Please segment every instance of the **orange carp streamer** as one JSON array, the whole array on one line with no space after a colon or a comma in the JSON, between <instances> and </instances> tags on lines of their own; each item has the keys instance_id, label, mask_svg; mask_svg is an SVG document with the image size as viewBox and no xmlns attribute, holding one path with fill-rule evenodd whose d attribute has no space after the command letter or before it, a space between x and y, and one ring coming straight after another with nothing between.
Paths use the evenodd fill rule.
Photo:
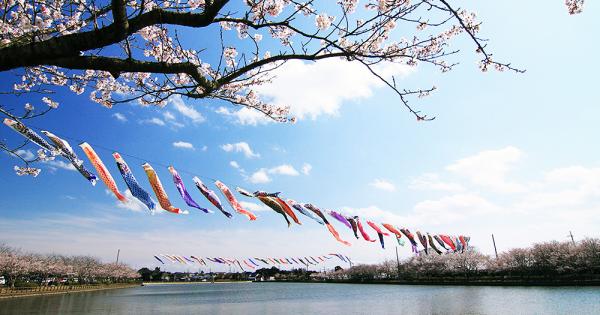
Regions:
<instances>
[{"instance_id":1,"label":"orange carp streamer","mask_svg":"<svg viewBox=\"0 0 600 315\"><path fill-rule=\"evenodd\" d=\"M249 211L244 209L227 186L218 180L214 183L226 198L232 207L236 212L244 215L247 216L250 221L253 221L257 219L256 215Z\"/></svg>"},{"instance_id":2,"label":"orange carp streamer","mask_svg":"<svg viewBox=\"0 0 600 315\"><path fill-rule=\"evenodd\" d=\"M350 246L352 244L342 239L339 234L335 229L330 223L326 223L326 226L329 231L334 237L337 241L345 245Z\"/></svg>"},{"instance_id":3,"label":"orange carp streamer","mask_svg":"<svg viewBox=\"0 0 600 315\"><path fill-rule=\"evenodd\" d=\"M293 221L297 224L301 225L303 223L301 223L296 215L289 205L282 199L279 197L272 197L281 207L286 214L291 217Z\"/></svg>"},{"instance_id":4,"label":"orange carp streamer","mask_svg":"<svg viewBox=\"0 0 600 315\"><path fill-rule=\"evenodd\" d=\"M393 225L385 223L382 223L382 227L383 226L389 231L396 235L396 236L398 239L402 237L402 233L393 226Z\"/></svg>"},{"instance_id":5,"label":"orange carp streamer","mask_svg":"<svg viewBox=\"0 0 600 315\"><path fill-rule=\"evenodd\" d=\"M147 176L151 186L162 208L167 211L178 214L188 214L188 211L183 211L180 209L173 206L170 201L158 176L150 164L144 163L142 166Z\"/></svg>"},{"instance_id":6,"label":"orange carp streamer","mask_svg":"<svg viewBox=\"0 0 600 315\"><path fill-rule=\"evenodd\" d=\"M120 202L126 203L127 199L118 189L115 181L110 173L100 158L89 144L84 142L79 145L82 149L89 160L96 170L98 174L101 179L105 184L114 194Z\"/></svg>"}]
</instances>

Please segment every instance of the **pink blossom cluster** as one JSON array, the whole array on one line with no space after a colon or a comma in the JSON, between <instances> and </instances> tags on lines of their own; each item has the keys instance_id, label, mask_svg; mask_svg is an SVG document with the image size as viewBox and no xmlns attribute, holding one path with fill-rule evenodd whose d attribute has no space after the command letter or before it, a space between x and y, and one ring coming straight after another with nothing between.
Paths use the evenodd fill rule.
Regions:
<instances>
[{"instance_id":1,"label":"pink blossom cluster","mask_svg":"<svg viewBox=\"0 0 600 315\"><path fill-rule=\"evenodd\" d=\"M583 9L584 0L565 0L565 4L567 7L569 14L571 14L572 15L581 13Z\"/></svg>"}]
</instances>

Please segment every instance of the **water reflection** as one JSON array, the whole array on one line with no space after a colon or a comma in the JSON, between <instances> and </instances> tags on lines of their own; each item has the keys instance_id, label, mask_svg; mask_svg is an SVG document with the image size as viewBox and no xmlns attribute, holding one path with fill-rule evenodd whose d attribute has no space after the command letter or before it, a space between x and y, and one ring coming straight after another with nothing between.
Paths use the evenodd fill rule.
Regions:
<instances>
[{"instance_id":1,"label":"water reflection","mask_svg":"<svg viewBox=\"0 0 600 315\"><path fill-rule=\"evenodd\" d=\"M217 314L352 314L545 314L591 314L600 312L600 288L545 288L425 286L324 284L247 283L232 284L158 285L124 289L0 300L0 314L198 314L202 313Z\"/></svg>"}]
</instances>

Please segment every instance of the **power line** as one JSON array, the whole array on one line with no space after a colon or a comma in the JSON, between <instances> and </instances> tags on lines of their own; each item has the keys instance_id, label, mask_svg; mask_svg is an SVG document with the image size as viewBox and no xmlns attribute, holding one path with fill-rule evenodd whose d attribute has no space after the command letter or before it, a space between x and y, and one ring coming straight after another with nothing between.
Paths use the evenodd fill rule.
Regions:
<instances>
[{"instance_id":1,"label":"power line","mask_svg":"<svg viewBox=\"0 0 600 315\"><path fill-rule=\"evenodd\" d=\"M117 152L122 155L128 157L138 160L142 162L147 162L167 168L172 165L169 164L127 153L125 153L121 150L105 146L94 142L90 142L82 139L69 136L61 133L52 132L56 135L66 139L81 143L86 142L92 145L96 148L109 152ZM208 179L214 182L218 180L217 179L198 174L192 171L184 169L177 168L177 171L181 173L185 173L192 176L196 176L200 178ZM28 125L28 127L39 131L45 130L47 128L41 128L37 126L33 125ZM234 184L229 186L234 186L238 187L239 185ZM219 181L223 182L222 180Z\"/></svg>"}]
</instances>

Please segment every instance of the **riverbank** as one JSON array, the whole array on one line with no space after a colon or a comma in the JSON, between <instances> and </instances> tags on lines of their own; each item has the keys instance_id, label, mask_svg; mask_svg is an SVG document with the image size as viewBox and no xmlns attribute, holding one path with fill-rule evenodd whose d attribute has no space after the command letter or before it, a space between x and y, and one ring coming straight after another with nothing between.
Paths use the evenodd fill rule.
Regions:
<instances>
[{"instance_id":1,"label":"riverbank","mask_svg":"<svg viewBox=\"0 0 600 315\"><path fill-rule=\"evenodd\" d=\"M78 285L45 286L26 288L0 288L0 299L46 295L63 294L94 291L137 287L141 285L140 283L119 283L117 284L100 284Z\"/></svg>"}]
</instances>

